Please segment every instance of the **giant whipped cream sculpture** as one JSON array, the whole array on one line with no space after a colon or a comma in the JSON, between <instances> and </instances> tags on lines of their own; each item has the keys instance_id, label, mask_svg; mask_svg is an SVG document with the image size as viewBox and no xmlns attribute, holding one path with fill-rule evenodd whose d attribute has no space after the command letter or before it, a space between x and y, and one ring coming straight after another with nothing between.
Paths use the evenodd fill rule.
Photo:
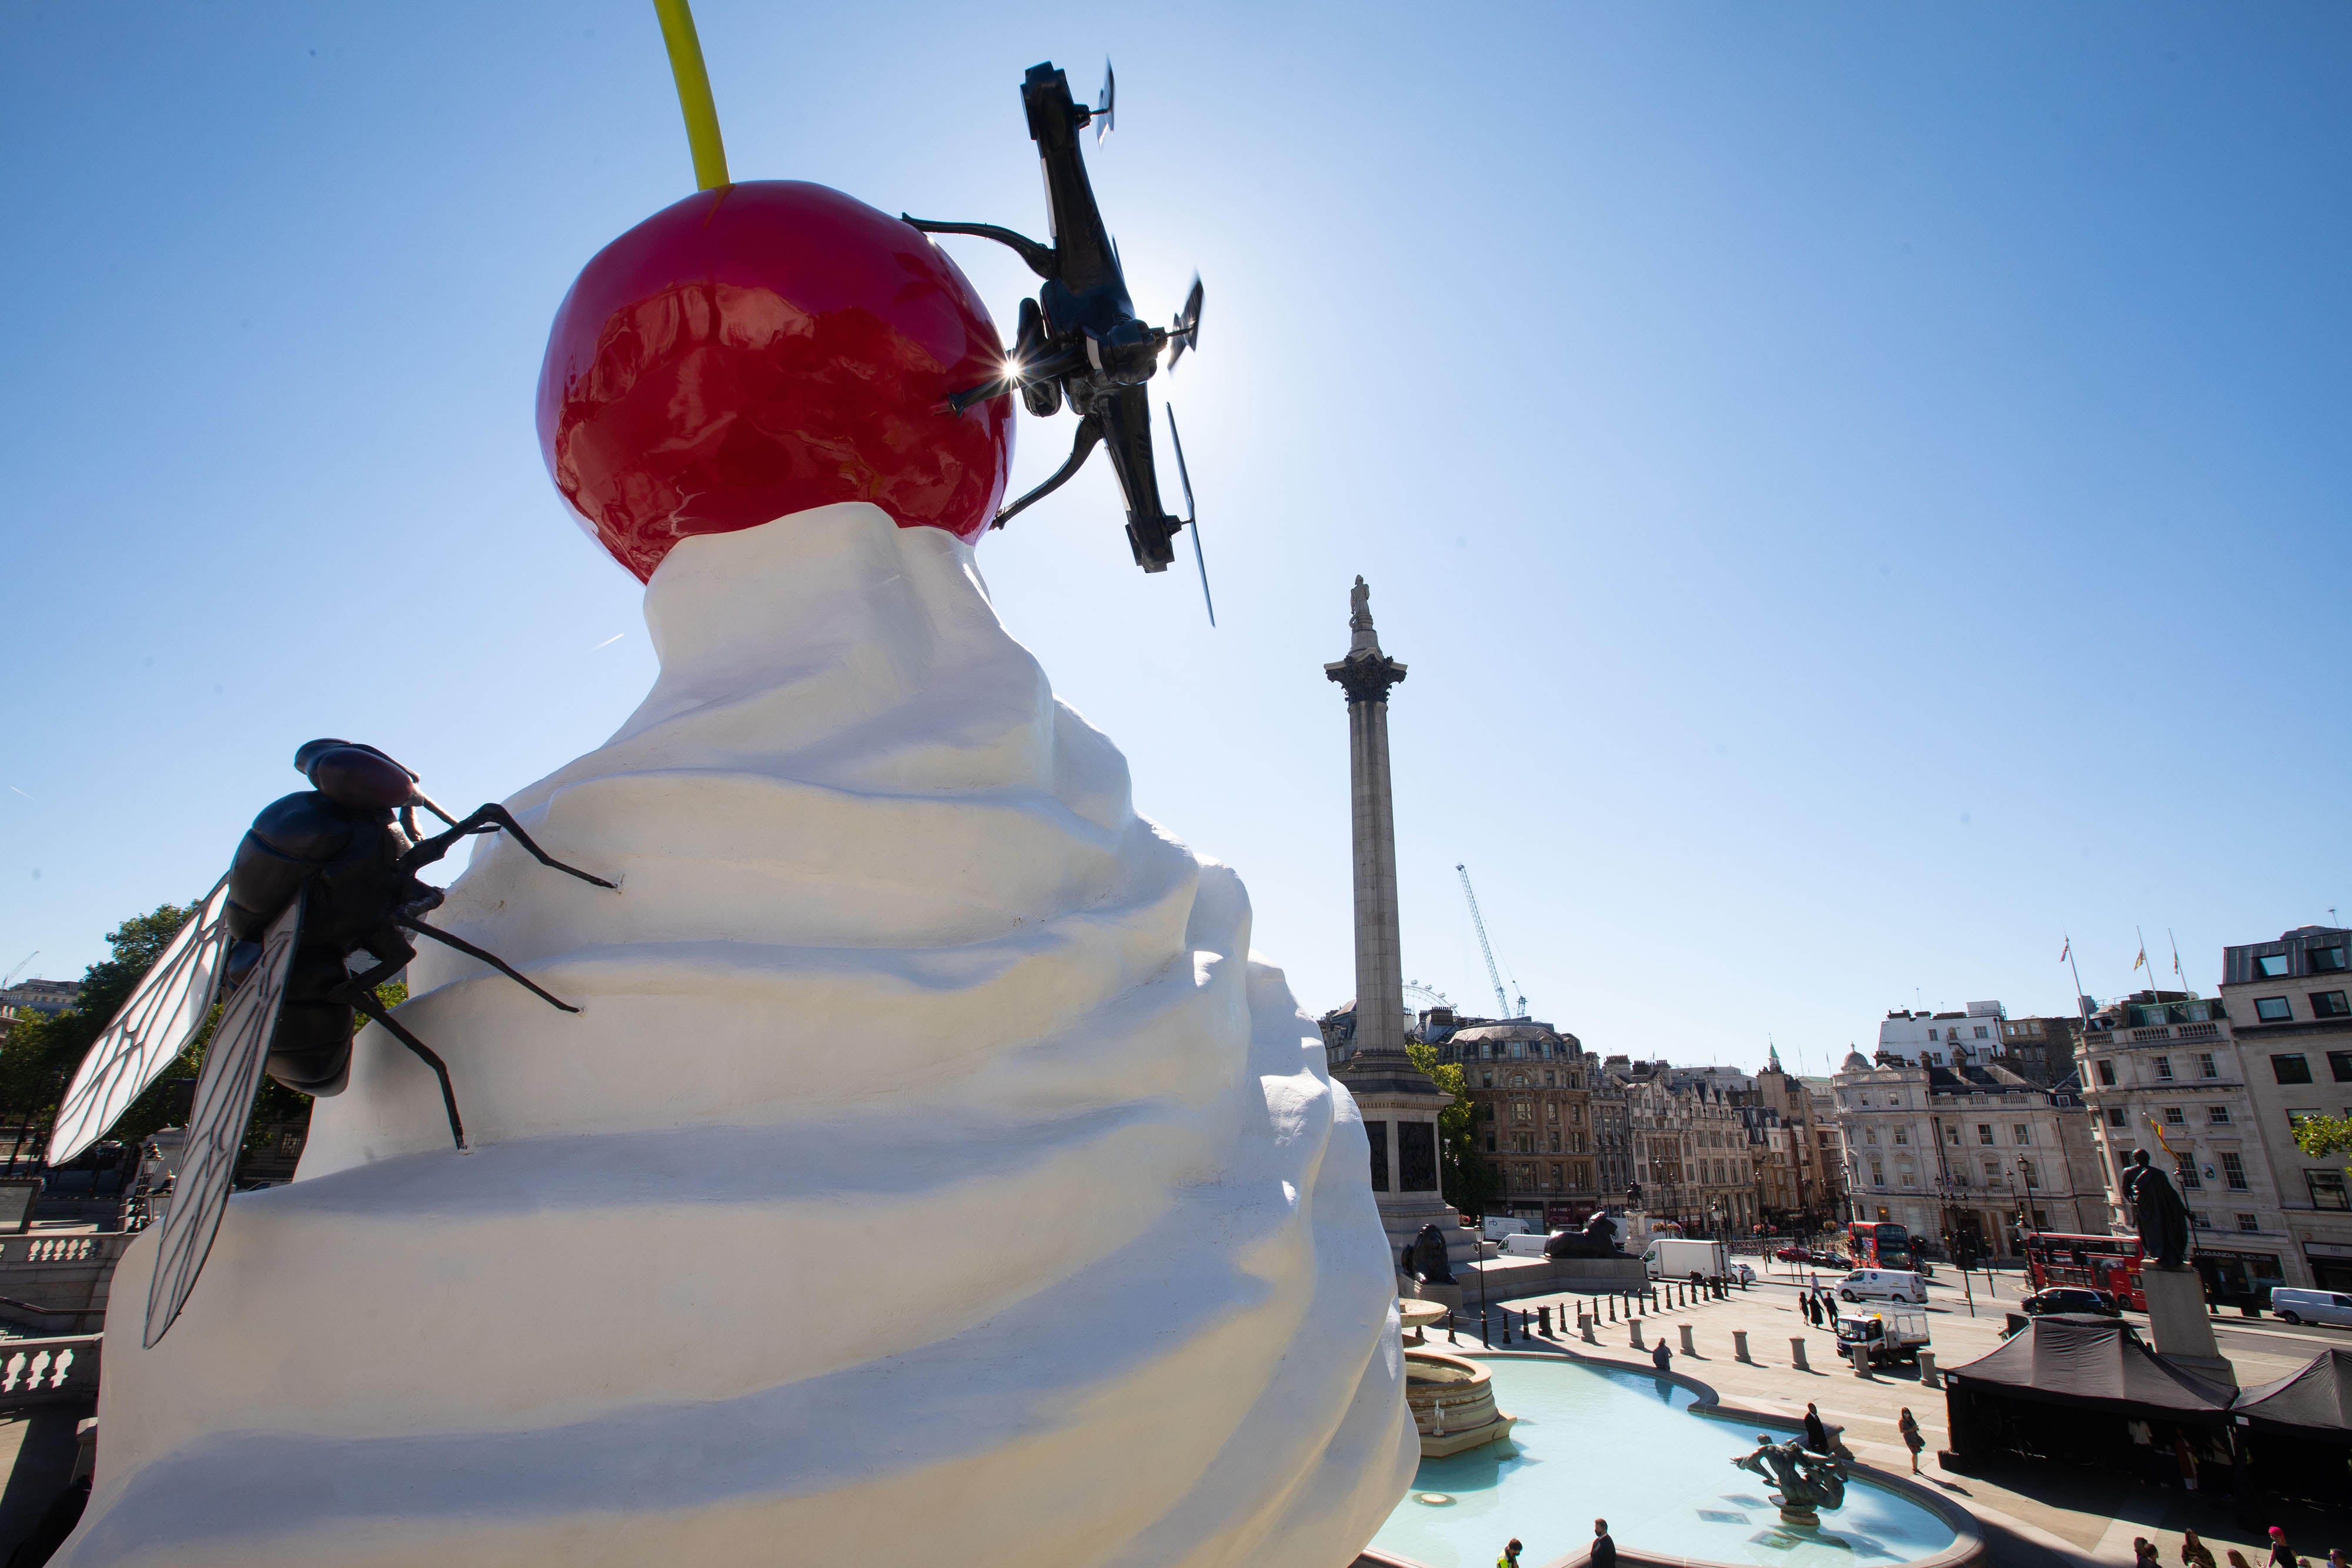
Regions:
<instances>
[{"instance_id":1,"label":"giant whipped cream sculpture","mask_svg":"<svg viewBox=\"0 0 2352 1568\"><path fill-rule=\"evenodd\" d=\"M1417 1459L1363 1128L1279 972L1250 956L1251 908L1239 879L1134 814L1121 755L1066 705L991 609L971 546L1003 497L1012 432L1002 401L943 419L940 400L1003 362L995 329L953 263L901 223L818 186L723 183L640 224L590 263L559 314L541 388L541 434L557 483L599 538L643 578L660 676L612 739L508 802L549 852L621 883L618 894L543 873L509 841L484 844L436 916L583 1009L560 1014L466 956L421 955L402 1014L445 1055L475 1152L454 1153L434 1075L376 1027L359 1037L347 1091L318 1103L299 1180L231 1201L202 1281L166 1338L141 1350L152 1233L127 1252L112 1289L96 1488L62 1563L302 1565L932 1563L1343 1568L1401 1497Z\"/></svg>"}]
</instances>

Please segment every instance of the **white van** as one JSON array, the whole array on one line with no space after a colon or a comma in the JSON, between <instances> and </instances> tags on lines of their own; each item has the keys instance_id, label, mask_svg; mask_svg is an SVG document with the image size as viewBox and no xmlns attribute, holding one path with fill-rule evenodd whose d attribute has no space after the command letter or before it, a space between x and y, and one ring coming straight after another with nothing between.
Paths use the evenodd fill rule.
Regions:
<instances>
[{"instance_id":1,"label":"white van","mask_svg":"<svg viewBox=\"0 0 2352 1568\"><path fill-rule=\"evenodd\" d=\"M2271 1312L2283 1322L2293 1325L2306 1322L2352 1328L2352 1294L2337 1291L2295 1288L2273 1287L2271 1291Z\"/></svg>"},{"instance_id":2,"label":"white van","mask_svg":"<svg viewBox=\"0 0 2352 1568\"><path fill-rule=\"evenodd\" d=\"M1843 1301L1851 1302L1872 1298L1924 1306L1927 1299L1925 1282L1916 1271L1868 1269L1860 1269L1847 1275L1837 1286L1837 1294Z\"/></svg>"}]
</instances>

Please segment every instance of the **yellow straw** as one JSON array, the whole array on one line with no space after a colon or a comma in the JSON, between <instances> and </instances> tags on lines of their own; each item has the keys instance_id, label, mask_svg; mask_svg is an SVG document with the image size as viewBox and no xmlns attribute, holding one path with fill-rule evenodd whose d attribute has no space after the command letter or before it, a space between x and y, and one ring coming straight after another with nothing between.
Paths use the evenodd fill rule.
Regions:
<instances>
[{"instance_id":1,"label":"yellow straw","mask_svg":"<svg viewBox=\"0 0 2352 1568\"><path fill-rule=\"evenodd\" d=\"M708 190L730 184L719 127L700 45L688 0L654 0L677 89L698 189Z\"/></svg>"}]
</instances>

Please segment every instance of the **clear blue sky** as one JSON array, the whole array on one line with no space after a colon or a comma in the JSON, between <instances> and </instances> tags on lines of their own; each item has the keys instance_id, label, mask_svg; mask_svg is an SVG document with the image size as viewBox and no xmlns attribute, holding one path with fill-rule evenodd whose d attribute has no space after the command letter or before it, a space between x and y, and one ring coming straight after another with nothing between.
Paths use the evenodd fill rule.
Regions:
<instances>
[{"instance_id":1,"label":"clear blue sky","mask_svg":"<svg viewBox=\"0 0 2352 1568\"><path fill-rule=\"evenodd\" d=\"M1107 53L1119 65L1121 127L1092 166L1146 314L1171 312L1196 266L1210 289L1201 353L1175 377L1223 626L1207 630L1192 580L1132 570L1103 465L981 549L1004 620L1132 759L1140 807L1250 881L1262 947L1318 1009L1351 995L1343 706L1318 666L1344 651L1347 584L1363 572L1388 648L1412 666L1392 710L1407 972L1476 1006L1487 996L1453 868L1470 864L1499 952L1538 1011L1601 1051L1754 1063L1769 1033L1815 1068L1897 1005L2068 1007L2065 930L2097 995L2127 988L2136 923L2210 992L2221 949L2352 907L2346 844L2347 204L2352 16L2338 5L1209 7L778 6L700 0L698 15L735 175L821 180L885 208L1044 228L1016 83L1049 56L1090 90ZM637 586L568 523L537 456L530 394L553 308L595 247L691 187L687 147L648 4L458 6L16 5L0 14L6 612L0 619L0 966L76 976L119 917L205 888L311 735L362 737L408 759L452 803L499 797L601 740L649 681ZM953 241L1003 324L1025 282L1009 253ZM1024 419L1016 485L1057 463L1069 428Z\"/></svg>"}]
</instances>

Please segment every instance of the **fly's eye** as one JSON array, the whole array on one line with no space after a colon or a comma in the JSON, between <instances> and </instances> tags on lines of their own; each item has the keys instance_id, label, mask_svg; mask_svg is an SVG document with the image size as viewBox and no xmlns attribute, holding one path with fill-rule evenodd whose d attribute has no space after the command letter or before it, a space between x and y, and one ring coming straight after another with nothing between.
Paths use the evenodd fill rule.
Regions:
<instances>
[{"instance_id":1,"label":"fly's eye","mask_svg":"<svg viewBox=\"0 0 2352 1568\"><path fill-rule=\"evenodd\" d=\"M308 773L314 788L340 805L361 810L391 810L405 804L411 797L412 782L404 770L381 755L355 747L343 747L329 750L312 758Z\"/></svg>"}]
</instances>

